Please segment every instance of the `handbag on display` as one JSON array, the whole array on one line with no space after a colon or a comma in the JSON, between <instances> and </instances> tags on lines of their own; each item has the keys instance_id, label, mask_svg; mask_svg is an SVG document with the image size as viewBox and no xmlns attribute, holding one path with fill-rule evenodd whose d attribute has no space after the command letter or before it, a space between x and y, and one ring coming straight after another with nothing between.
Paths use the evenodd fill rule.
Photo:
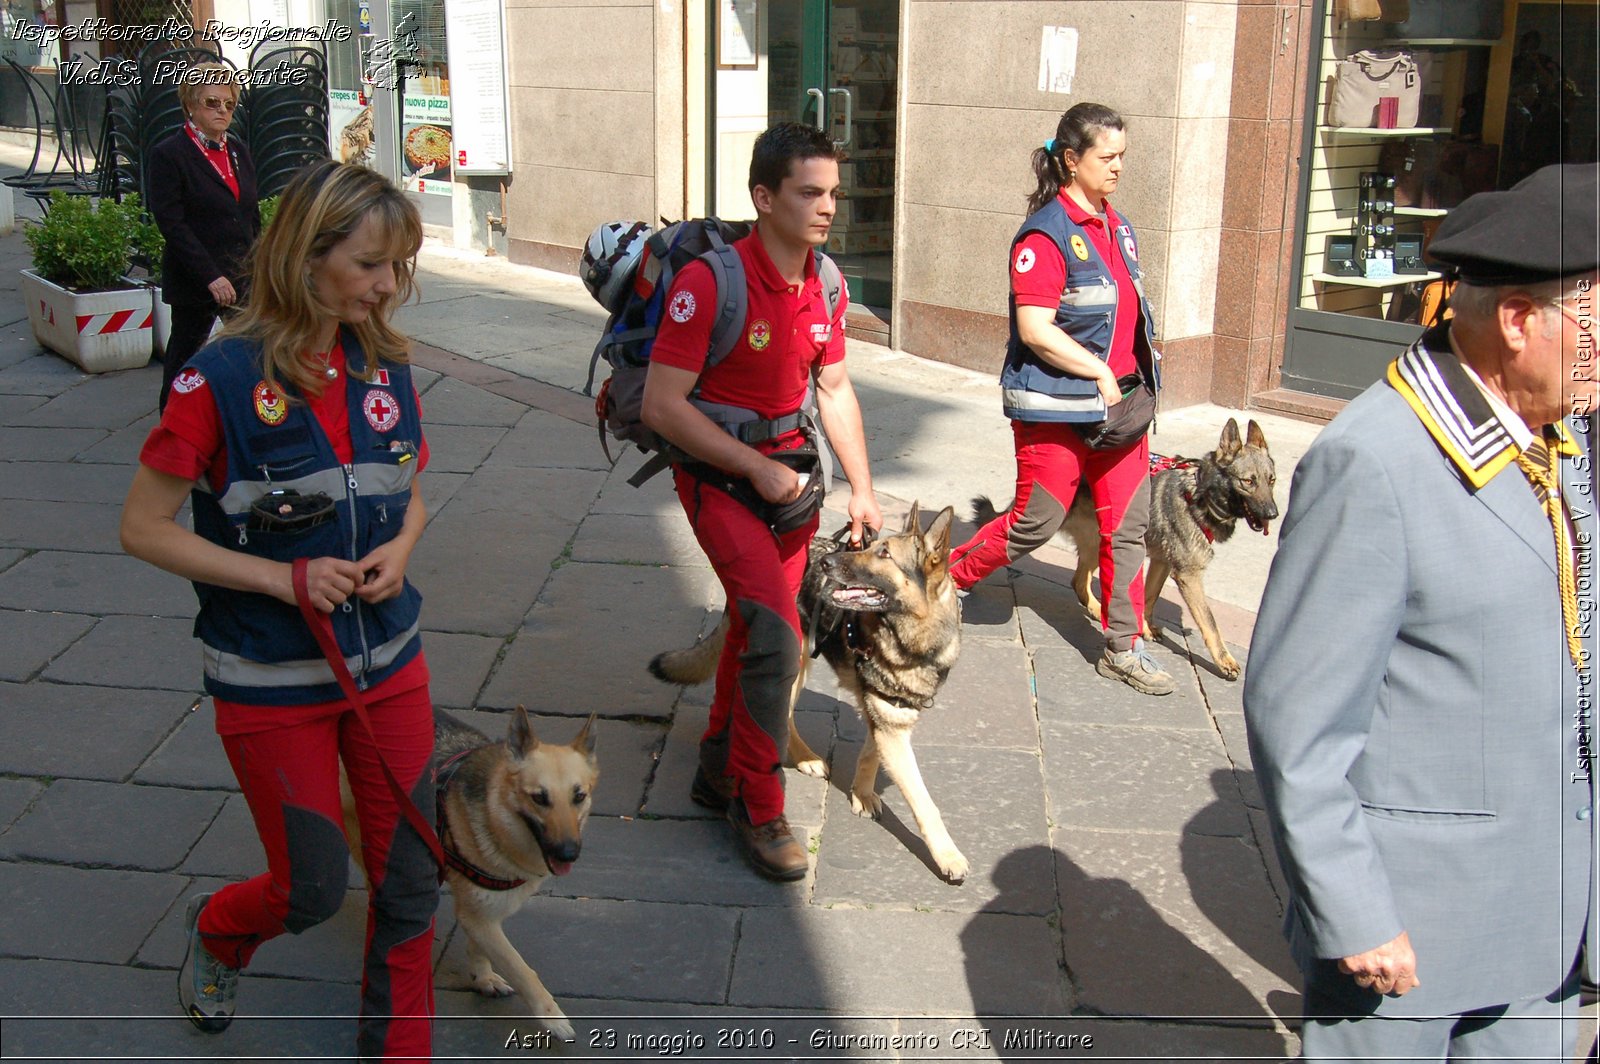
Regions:
<instances>
[{"instance_id":1,"label":"handbag on display","mask_svg":"<svg viewBox=\"0 0 1600 1064\"><path fill-rule=\"evenodd\" d=\"M1409 0L1337 0L1336 17L1343 21L1375 21L1379 20L1402 21L1410 19Z\"/></svg>"},{"instance_id":2,"label":"handbag on display","mask_svg":"<svg viewBox=\"0 0 1600 1064\"><path fill-rule=\"evenodd\" d=\"M1335 79L1329 103L1328 125L1339 127L1376 127L1381 97L1397 98L1395 128L1416 127L1421 97L1421 78L1417 62L1409 52L1364 50L1347 56L1337 64Z\"/></svg>"}]
</instances>

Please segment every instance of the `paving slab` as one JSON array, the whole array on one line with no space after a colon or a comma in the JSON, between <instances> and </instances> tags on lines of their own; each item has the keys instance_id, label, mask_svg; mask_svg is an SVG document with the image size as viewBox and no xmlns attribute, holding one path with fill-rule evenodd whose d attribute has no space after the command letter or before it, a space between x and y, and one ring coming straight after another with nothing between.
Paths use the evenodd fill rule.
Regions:
<instances>
[{"instance_id":1,"label":"paving slab","mask_svg":"<svg viewBox=\"0 0 1600 1064\"><path fill-rule=\"evenodd\" d=\"M1037 751L1039 744L1038 724L1034 706L1032 665L1027 648L1015 643L997 644L974 640L963 644L961 655L929 710L924 712L915 730L915 744L965 745L986 750L1005 748Z\"/></svg>"},{"instance_id":2,"label":"paving slab","mask_svg":"<svg viewBox=\"0 0 1600 1064\"><path fill-rule=\"evenodd\" d=\"M37 957L128 964L151 929L188 882L183 876L119 869L88 870L63 866L9 861L0 864L0 906L8 916L0 926L0 954L15 958Z\"/></svg>"},{"instance_id":3,"label":"paving slab","mask_svg":"<svg viewBox=\"0 0 1600 1064\"><path fill-rule=\"evenodd\" d=\"M28 412L48 401L46 397L30 395L12 395L0 394L0 424L13 424Z\"/></svg>"},{"instance_id":4,"label":"paving slab","mask_svg":"<svg viewBox=\"0 0 1600 1064\"><path fill-rule=\"evenodd\" d=\"M17 549L12 549L0 548L0 572L4 571L26 556L28 552Z\"/></svg>"},{"instance_id":5,"label":"paving slab","mask_svg":"<svg viewBox=\"0 0 1600 1064\"><path fill-rule=\"evenodd\" d=\"M571 875L549 882L544 892L553 897L601 898L741 907L805 905L807 881L776 883L762 878L746 864L729 826L718 820L675 820L592 816L586 828L583 855ZM797 816L790 823L797 836L809 829Z\"/></svg>"},{"instance_id":6,"label":"paving slab","mask_svg":"<svg viewBox=\"0 0 1600 1064\"><path fill-rule=\"evenodd\" d=\"M531 408L499 441L485 463L489 465L529 468L570 467L608 471L611 464L606 458L593 424L580 424L553 413ZM620 454L623 445L612 443L612 454Z\"/></svg>"},{"instance_id":7,"label":"paving slab","mask_svg":"<svg viewBox=\"0 0 1600 1064\"><path fill-rule=\"evenodd\" d=\"M0 426L0 454L26 456L30 461L65 462L104 440L108 435L104 430L87 428L31 428ZM0 391L5 390L7 371L0 371Z\"/></svg>"},{"instance_id":8,"label":"paving slab","mask_svg":"<svg viewBox=\"0 0 1600 1064\"><path fill-rule=\"evenodd\" d=\"M550 575L550 567L570 541L570 529L530 530L520 516L502 513L464 518L446 508L428 527L409 563L407 576L423 595L422 622L432 631L483 635L503 639L517 631Z\"/></svg>"},{"instance_id":9,"label":"paving slab","mask_svg":"<svg viewBox=\"0 0 1600 1064\"><path fill-rule=\"evenodd\" d=\"M637 487L628 483L628 478L634 475L645 460L643 454L630 450L621 456L607 476L603 489L590 508L590 514L631 514L643 516L670 516L686 523L685 514L673 488L671 477L664 472Z\"/></svg>"},{"instance_id":10,"label":"paving slab","mask_svg":"<svg viewBox=\"0 0 1600 1064\"><path fill-rule=\"evenodd\" d=\"M103 463L47 460L30 456L30 460L0 462L0 498L81 503L98 503L120 507L124 501L134 473L132 464L124 467Z\"/></svg>"},{"instance_id":11,"label":"paving slab","mask_svg":"<svg viewBox=\"0 0 1600 1064\"><path fill-rule=\"evenodd\" d=\"M38 353L38 345L33 343L34 355L20 359L0 370L0 393L35 395L49 397L58 395L86 380L86 375L60 357L50 353ZM16 453L7 448L2 453Z\"/></svg>"},{"instance_id":12,"label":"paving slab","mask_svg":"<svg viewBox=\"0 0 1600 1064\"><path fill-rule=\"evenodd\" d=\"M143 445L151 430L159 421L153 409L127 426L112 433L103 440L77 455L75 460L79 463L101 463L125 467L131 480L132 471L137 464Z\"/></svg>"},{"instance_id":13,"label":"paving slab","mask_svg":"<svg viewBox=\"0 0 1600 1064\"><path fill-rule=\"evenodd\" d=\"M0 778L0 833L4 832L17 820L44 789L44 784L35 780Z\"/></svg>"},{"instance_id":14,"label":"paving slab","mask_svg":"<svg viewBox=\"0 0 1600 1064\"><path fill-rule=\"evenodd\" d=\"M1054 834L1064 956L1084 1006L1104 1014L1225 1018L1271 1025L1268 993L1295 993L1300 983L1279 930L1281 915L1257 852L1244 840L1189 835L1178 836L1057 829Z\"/></svg>"},{"instance_id":15,"label":"paving slab","mask_svg":"<svg viewBox=\"0 0 1600 1064\"><path fill-rule=\"evenodd\" d=\"M1211 783L1213 771L1230 769L1217 735L1177 729L1068 724L1046 721L1043 726L1045 766L1055 824L1062 827L1165 832L1188 831L1201 810L1208 810L1202 824L1209 833L1243 837L1249 832L1246 809L1228 772L1229 794L1220 800Z\"/></svg>"},{"instance_id":16,"label":"paving slab","mask_svg":"<svg viewBox=\"0 0 1600 1064\"><path fill-rule=\"evenodd\" d=\"M238 791L237 782L215 729L215 720L211 702L208 698L196 708L184 714L182 722L139 767L132 778L139 783L199 789Z\"/></svg>"},{"instance_id":17,"label":"paving slab","mask_svg":"<svg viewBox=\"0 0 1600 1064\"><path fill-rule=\"evenodd\" d=\"M671 905L642 900L575 899L535 895L522 911L505 921L505 932L559 1002L573 995L643 1002L662 1001L713 1004L725 1003L733 954L739 942L740 910L704 905ZM459 981L466 967L464 935L453 935L440 965L441 982Z\"/></svg>"},{"instance_id":18,"label":"paving slab","mask_svg":"<svg viewBox=\"0 0 1600 1064\"><path fill-rule=\"evenodd\" d=\"M202 688L202 648L193 634L193 621L175 618L127 616L110 616L99 622L92 631L55 659L43 673L43 679L55 682L199 692Z\"/></svg>"},{"instance_id":19,"label":"paving slab","mask_svg":"<svg viewBox=\"0 0 1600 1064\"><path fill-rule=\"evenodd\" d=\"M660 650L690 645L696 637L712 580L710 572L678 568L571 563L555 571L480 699L485 706L508 708L522 702L533 710L579 715L667 717L677 694L647 673L647 662Z\"/></svg>"},{"instance_id":20,"label":"paving slab","mask_svg":"<svg viewBox=\"0 0 1600 1064\"><path fill-rule=\"evenodd\" d=\"M469 478L467 474L457 473L435 472L430 469L425 475L419 478L430 523L439 511L443 509L454 495ZM426 542L428 537L424 536L422 542Z\"/></svg>"},{"instance_id":21,"label":"paving slab","mask_svg":"<svg viewBox=\"0 0 1600 1064\"><path fill-rule=\"evenodd\" d=\"M158 367L145 370L96 374L11 422L21 427L89 428L113 431L126 427L147 414L157 403L161 375Z\"/></svg>"},{"instance_id":22,"label":"paving slab","mask_svg":"<svg viewBox=\"0 0 1600 1064\"><path fill-rule=\"evenodd\" d=\"M705 566L705 557L690 527L680 514L649 515L591 514L578 529L570 550L573 561L648 565Z\"/></svg>"},{"instance_id":23,"label":"paving slab","mask_svg":"<svg viewBox=\"0 0 1600 1064\"><path fill-rule=\"evenodd\" d=\"M600 766L600 783L593 793L592 817L629 817L639 813L646 784L650 777L666 733L665 725L657 722L639 722L601 719L596 721L594 728L597 756ZM530 724L542 743L569 744L583 726L583 720L572 717L530 713ZM451 710L453 716L480 731L492 741L502 741L506 736L512 713Z\"/></svg>"},{"instance_id":24,"label":"paving slab","mask_svg":"<svg viewBox=\"0 0 1600 1064\"><path fill-rule=\"evenodd\" d=\"M739 1006L838 1010L861 1016L909 1015L972 1016L977 992L1004 1003L1011 1014L1060 1014L1070 1004L1059 967L1057 938L1046 918L993 913L964 914L833 908L751 910L744 914L728 1001Z\"/></svg>"},{"instance_id":25,"label":"paving slab","mask_svg":"<svg viewBox=\"0 0 1600 1064\"><path fill-rule=\"evenodd\" d=\"M1212 713L1218 715L1243 714L1244 671L1237 681L1228 681L1217 675L1202 641L1197 632L1188 637L1198 664L1197 675L1202 692L1208 707ZM1225 644L1244 668L1248 669L1248 652L1246 648L1231 644Z\"/></svg>"},{"instance_id":26,"label":"paving slab","mask_svg":"<svg viewBox=\"0 0 1600 1064\"><path fill-rule=\"evenodd\" d=\"M207 876L236 879L250 877L267 870L266 857L247 804L241 793L227 795L222 807L202 836L190 850L180 867L182 874L193 876Z\"/></svg>"},{"instance_id":27,"label":"paving slab","mask_svg":"<svg viewBox=\"0 0 1600 1064\"><path fill-rule=\"evenodd\" d=\"M1264 808L1264 802L1253 771L1248 745L1247 732L1242 714L1230 713L1219 713L1213 718L1220 734L1228 757L1233 766L1238 787L1244 801L1253 808Z\"/></svg>"},{"instance_id":28,"label":"paving slab","mask_svg":"<svg viewBox=\"0 0 1600 1064\"><path fill-rule=\"evenodd\" d=\"M1191 682L1180 683L1178 693L1159 697L1145 695L1119 682L1102 678L1078 650L1060 646L1058 642L1033 648L1039 719L1046 725L1095 724L1150 727L1211 734L1216 727ZM1158 661L1174 675L1175 682L1194 672L1186 660L1164 656L1157 650Z\"/></svg>"},{"instance_id":29,"label":"paving slab","mask_svg":"<svg viewBox=\"0 0 1600 1064\"><path fill-rule=\"evenodd\" d=\"M429 450L428 472L471 473L477 469L507 431L499 426L429 424L425 417L424 430Z\"/></svg>"},{"instance_id":30,"label":"paving slab","mask_svg":"<svg viewBox=\"0 0 1600 1064\"><path fill-rule=\"evenodd\" d=\"M192 702L192 696L179 692L131 690L109 687L33 683L25 684L0 683L0 705L6 708L0 716L0 772L31 776L59 776L113 780L126 780L175 727Z\"/></svg>"},{"instance_id":31,"label":"paving slab","mask_svg":"<svg viewBox=\"0 0 1600 1064\"><path fill-rule=\"evenodd\" d=\"M847 793L860 750L856 744L840 744L833 759L827 811L817 863L816 903L895 909L913 908L965 912L991 907L1002 890L1007 894L1002 911L1046 915L1055 907L1054 875L1047 860L1036 860L1032 869L1018 870L1004 885L994 880L1003 859L1020 848L1044 846L1048 839L1046 802L1038 755L1022 751L940 747L914 742L917 759L925 783L955 843L972 866L964 884L948 884L937 872L905 798L880 770L878 785L886 810L878 821L852 814Z\"/></svg>"},{"instance_id":32,"label":"paving slab","mask_svg":"<svg viewBox=\"0 0 1600 1064\"><path fill-rule=\"evenodd\" d=\"M9 547L37 550L60 550L122 554L119 539L120 505L86 503L46 502L13 499L6 501L0 509L0 544Z\"/></svg>"},{"instance_id":33,"label":"paving slab","mask_svg":"<svg viewBox=\"0 0 1600 1064\"><path fill-rule=\"evenodd\" d=\"M471 707L505 643L502 637L457 633L423 631L422 640L430 674L430 693L435 705L453 708ZM426 619L428 611L426 604L423 612Z\"/></svg>"},{"instance_id":34,"label":"paving slab","mask_svg":"<svg viewBox=\"0 0 1600 1064\"><path fill-rule=\"evenodd\" d=\"M198 606L190 583L127 555L38 551L0 574L0 600L15 609L49 611L55 610L99 616L126 614L168 617L194 617Z\"/></svg>"},{"instance_id":35,"label":"paving slab","mask_svg":"<svg viewBox=\"0 0 1600 1064\"><path fill-rule=\"evenodd\" d=\"M24 681L33 677L95 625L94 618L80 614L31 611L0 610L0 680Z\"/></svg>"},{"instance_id":36,"label":"paving slab","mask_svg":"<svg viewBox=\"0 0 1600 1064\"><path fill-rule=\"evenodd\" d=\"M511 427L527 412L523 405L457 380L445 378L429 389L425 406L425 417L430 425L469 425Z\"/></svg>"},{"instance_id":37,"label":"paving slab","mask_svg":"<svg viewBox=\"0 0 1600 1064\"><path fill-rule=\"evenodd\" d=\"M0 859L38 861L87 867L133 868L148 871L168 871L176 867L219 812L224 797L221 793L154 786L129 786L98 781L64 779L53 782L27 812L0 840Z\"/></svg>"}]
</instances>

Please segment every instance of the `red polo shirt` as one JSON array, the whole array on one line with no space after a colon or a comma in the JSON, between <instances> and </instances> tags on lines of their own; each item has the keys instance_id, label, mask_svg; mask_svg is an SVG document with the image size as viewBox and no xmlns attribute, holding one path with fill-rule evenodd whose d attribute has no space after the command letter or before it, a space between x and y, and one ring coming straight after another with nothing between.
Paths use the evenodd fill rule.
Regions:
<instances>
[{"instance_id":1,"label":"red polo shirt","mask_svg":"<svg viewBox=\"0 0 1600 1064\"><path fill-rule=\"evenodd\" d=\"M1087 213L1063 190L1058 196L1071 219L1086 230L1096 250L1109 267L1118 292L1116 323L1108 363L1117 376L1135 372L1134 338L1140 308L1138 296L1118 242L1113 239L1113 231L1121 222L1107 199L1103 218ZM1066 285L1066 264L1061 252L1048 236L1035 232L1028 235L1014 249L1010 271L1012 288L1019 306L1057 307Z\"/></svg>"},{"instance_id":2,"label":"red polo shirt","mask_svg":"<svg viewBox=\"0 0 1600 1064\"><path fill-rule=\"evenodd\" d=\"M755 231L733 244L744 266L748 296L748 311L743 335L723 361L705 370L718 303L714 278L709 266L697 261L685 267L674 280L651 354L651 360L700 374L700 398L756 411L764 419L790 414L801 406L812 369L843 360L845 350L843 321L849 298L846 290L830 320L813 256L808 256L804 283L794 287L784 280Z\"/></svg>"}]
</instances>

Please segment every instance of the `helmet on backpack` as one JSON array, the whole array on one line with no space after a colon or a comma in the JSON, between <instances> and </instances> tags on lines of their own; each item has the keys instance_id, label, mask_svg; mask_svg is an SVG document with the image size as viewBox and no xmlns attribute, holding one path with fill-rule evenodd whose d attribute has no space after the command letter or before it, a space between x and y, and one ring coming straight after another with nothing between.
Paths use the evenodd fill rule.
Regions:
<instances>
[{"instance_id":1,"label":"helmet on backpack","mask_svg":"<svg viewBox=\"0 0 1600 1064\"><path fill-rule=\"evenodd\" d=\"M587 239L580 261L580 276L591 295L609 312L616 313L625 303L630 281L652 230L647 223L634 221L611 221L598 226Z\"/></svg>"}]
</instances>

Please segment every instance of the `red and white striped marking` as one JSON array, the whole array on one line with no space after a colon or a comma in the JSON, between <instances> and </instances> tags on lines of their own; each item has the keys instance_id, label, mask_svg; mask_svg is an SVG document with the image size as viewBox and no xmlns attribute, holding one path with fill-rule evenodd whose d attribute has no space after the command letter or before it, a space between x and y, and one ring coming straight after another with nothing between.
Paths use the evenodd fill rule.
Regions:
<instances>
[{"instance_id":1,"label":"red and white striped marking","mask_svg":"<svg viewBox=\"0 0 1600 1064\"><path fill-rule=\"evenodd\" d=\"M153 310L122 310L117 312L89 315L77 315L77 332L81 335L100 335L152 328Z\"/></svg>"}]
</instances>

